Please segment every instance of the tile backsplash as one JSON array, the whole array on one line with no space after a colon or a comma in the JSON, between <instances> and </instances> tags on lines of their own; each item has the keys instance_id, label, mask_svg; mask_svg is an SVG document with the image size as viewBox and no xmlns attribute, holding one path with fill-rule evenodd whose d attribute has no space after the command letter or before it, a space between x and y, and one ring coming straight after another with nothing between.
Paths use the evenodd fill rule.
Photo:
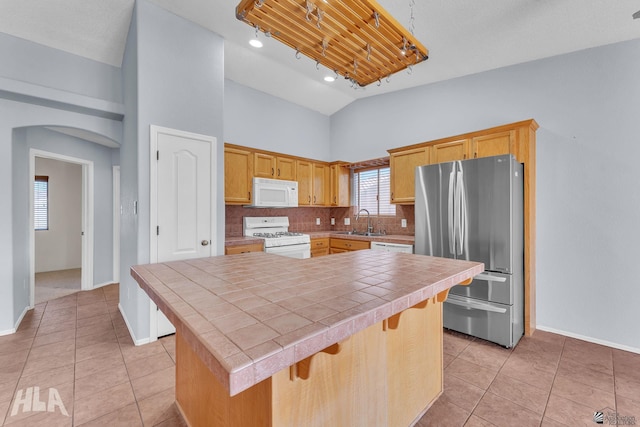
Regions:
<instances>
[{"instance_id":1,"label":"tile backsplash","mask_svg":"<svg viewBox=\"0 0 640 427\"><path fill-rule=\"evenodd\" d=\"M330 231L348 231L355 228L359 231L366 231L366 216L362 216L358 222L355 221L357 207L308 207L286 208L247 208L242 206L226 205L225 213L226 217L225 230L226 237L242 237L243 217L248 216L289 216L290 231L299 232ZM396 217L385 216L381 217L372 216L371 221L375 231L384 230L387 234L402 235L415 235L414 205L396 205ZM407 219L407 228L401 228L401 219ZM346 217L350 217L351 225L343 225ZM330 225L331 218L335 218L335 226ZM316 218L320 218L320 225L316 225Z\"/></svg>"}]
</instances>

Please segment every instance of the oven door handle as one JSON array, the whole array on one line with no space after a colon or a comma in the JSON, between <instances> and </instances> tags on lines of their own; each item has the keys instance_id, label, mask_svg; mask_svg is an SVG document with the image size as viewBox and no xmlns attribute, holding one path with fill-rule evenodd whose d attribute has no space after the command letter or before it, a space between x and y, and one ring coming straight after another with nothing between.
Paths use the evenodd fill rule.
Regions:
<instances>
[{"instance_id":1,"label":"oven door handle","mask_svg":"<svg viewBox=\"0 0 640 427\"><path fill-rule=\"evenodd\" d=\"M485 303L471 300L466 298L461 298L454 295L450 295L445 302L451 304L460 306L469 309L473 309L485 311L489 312L502 313L506 313L507 309L503 308L497 307L489 303Z\"/></svg>"},{"instance_id":2,"label":"oven door handle","mask_svg":"<svg viewBox=\"0 0 640 427\"><path fill-rule=\"evenodd\" d=\"M474 275L474 280L492 281L499 282L506 282L506 277L503 277L490 274L485 272L486 273L481 273L475 276Z\"/></svg>"}]
</instances>

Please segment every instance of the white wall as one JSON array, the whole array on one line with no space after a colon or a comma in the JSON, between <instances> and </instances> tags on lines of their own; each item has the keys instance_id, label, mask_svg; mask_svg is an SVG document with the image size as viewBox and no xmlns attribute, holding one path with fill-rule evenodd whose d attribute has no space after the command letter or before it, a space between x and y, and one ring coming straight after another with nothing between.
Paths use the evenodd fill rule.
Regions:
<instances>
[{"instance_id":1,"label":"white wall","mask_svg":"<svg viewBox=\"0 0 640 427\"><path fill-rule=\"evenodd\" d=\"M636 188L640 180L638 132L638 115L640 111L640 39L509 67L404 91L358 100L331 117L331 157L352 160L384 156L387 149L533 118L541 125L537 135L537 322L539 326L640 351L640 291L635 269L640 255L638 218L640 211L640 191Z\"/></svg>"},{"instance_id":2,"label":"white wall","mask_svg":"<svg viewBox=\"0 0 640 427\"><path fill-rule=\"evenodd\" d=\"M150 208L150 152L149 128L150 124L216 137L218 141L217 162L213 169L217 175L217 191L221 196L224 190L223 157L224 43L221 37L191 22L177 16L145 0L137 0L135 7L122 66L125 105L127 114L124 124L124 139L121 151L121 200L122 204L121 229L121 267L120 302L124 316L137 342L143 342L149 338L149 299L129 274L131 265L148 263L150 259ZM224 198L219 196L219 204L215 207L217 221L215 233L219 237L224 236ZM224 254L224 238L218 238L213 253ZM134 211L134 203L138 203L138 212Z\"/></svg>"},{"instance_id":3,"label":"white wall","mask_svg":"<svg viewBox=\"0 0 640 427\"><path fill-rule=\"evenodd\" d=\"M225 80L224 93L224 142L319 160L330 161L330 117L234 82L230 80Z\"/></svg>"},{"instance_id":4,"label":"white wall","mask_svg":"<svg viewBox=\"0 0 640 427\"><path fill-rule=\"evenodd\" d=\"M82 209L82 166L80 165L51 159L36 158L35 165L36 175L48 176L48 230L39 230L35 232L35 273L70 269L81 268L82 257L81 253Z\"/></svg>"},{"instance_id":5,"label":"white wall","mask_svg":"<svg viewBox=\"0 0 640 427\"><path fill-rule=\"evenodd\" d=\"M46 140L38 139L37 134L47 131L41 127L55 125L87 130L120 142L122 135L122 107L117 101L122 95L112 92L120 89L119 74L113 67L76 57L67 53L47 48L47 54L41 54L42 46L0 33L0 56L6 60L0 62L0 183L0 200L11 201L0 205L0 335L13 332L29 306L30 265L28 195L31 190L28 185L29 161L28 152L30 147L50 151L55 144L48 135ZM81 158L96 145L68 137L59 140L58 153ZM101 262L94 262L94 281L108 281L112 275L111 263L104 268L108 278L103 280ZM114 150L103 147L106 152L104 157L110 174ZM100 246L111 252L111 225L107 226L108 242ZM95 212L99 212L103 205L100 198L96 198ZM106 258L95 252L96 259L109 263L111 255ZM41 73L34 69L47 70ZM112 181L109 174L109 189ZM110 224L112 214L108 212Z\"/></svg>"}]
</instances>

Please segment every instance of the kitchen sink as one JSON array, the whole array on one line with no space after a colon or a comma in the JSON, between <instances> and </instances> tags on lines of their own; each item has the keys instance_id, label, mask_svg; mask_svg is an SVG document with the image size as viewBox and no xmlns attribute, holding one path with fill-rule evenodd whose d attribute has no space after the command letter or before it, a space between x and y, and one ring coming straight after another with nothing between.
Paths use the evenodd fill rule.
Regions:
<instances>
[{"instance_id":1,"label":"kitchen sink","mask_svg":"<svg viewBox=\"0 0 640 427\"><path fill-rule=\"evenodd\" d=\"M365 236L370 237L375 237L382 236L386 235L383 233L367 232L349 231L346 231L342 232L336 232L336 234L347 235Z\"/></svg>"}]
</instances>

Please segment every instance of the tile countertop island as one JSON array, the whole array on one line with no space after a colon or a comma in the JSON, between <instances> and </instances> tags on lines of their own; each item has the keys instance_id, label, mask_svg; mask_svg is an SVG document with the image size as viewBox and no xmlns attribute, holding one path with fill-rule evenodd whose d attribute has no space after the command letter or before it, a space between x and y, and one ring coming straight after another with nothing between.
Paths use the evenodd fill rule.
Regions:
<instances>
[{"instance_id":1,"label":"tile countertop island","mask_svg":"<svg viewBox=\"0 0 640 427\"><path fill-rule=\"evenodd\" d=\"M132 276L176 327L176 401L186 420L192 425L252 425L330 425L332 420L345 425L409 425L420 417L442 392L442 304L452 286L467 281L484 270L484 264L416 255L366 250L323 257L300 260L259 252L131 267ZM414 382L421 369L424 375L421 382L434 375L432 391L407 410L406 393L413 387L426 388ZM398 423L399 416L410 417Z\"/></svg>"}]
</instances>

